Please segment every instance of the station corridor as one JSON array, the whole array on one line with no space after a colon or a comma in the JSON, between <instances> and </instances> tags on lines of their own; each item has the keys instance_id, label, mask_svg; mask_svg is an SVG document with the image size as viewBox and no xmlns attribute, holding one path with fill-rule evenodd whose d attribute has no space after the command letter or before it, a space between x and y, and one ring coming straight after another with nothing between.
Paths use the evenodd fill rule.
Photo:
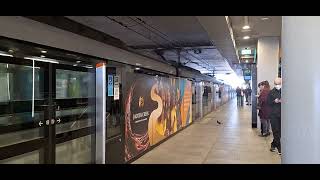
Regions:
<instances>
[{"instance_id":1,"label":"station corridor","mask_svg":"<svg viewBox=\"0 0 320 180\"><path fill-rule=\"evenodd\" d=\"M272 135L266 138L259 137L259 130L251 128L251 107L245 105L241 108L237 107L236 99L234 99L209 114L199 121L197 121L192 125L183 130L173 137L169 139L141 157L132 163L135 164L280 164L281 162L280 156L275 152L270 152L269 150L272 139ZM220 125L217 121L222 122Z\"/></svg>"}]
</instances>

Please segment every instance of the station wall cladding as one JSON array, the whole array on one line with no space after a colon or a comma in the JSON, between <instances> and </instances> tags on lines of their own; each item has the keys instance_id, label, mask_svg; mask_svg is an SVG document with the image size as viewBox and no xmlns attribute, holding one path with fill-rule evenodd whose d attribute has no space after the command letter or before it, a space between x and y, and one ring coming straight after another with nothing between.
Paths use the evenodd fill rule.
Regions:
<instances>
[{"instance_id":1,"label":"station wall cladding","mask_svg":"<svg viewBox=\"0 0 320 180\"><path fill-rule=\"evenodd\" d=\"M180 78L170 78L137 74L129 74L126 79L126 84L124 104L125 116L125 160L127 161L147 150L149 148L192 122L192 87L191 89L192 82L186 79Z\"/></svg>"}]
</instances>

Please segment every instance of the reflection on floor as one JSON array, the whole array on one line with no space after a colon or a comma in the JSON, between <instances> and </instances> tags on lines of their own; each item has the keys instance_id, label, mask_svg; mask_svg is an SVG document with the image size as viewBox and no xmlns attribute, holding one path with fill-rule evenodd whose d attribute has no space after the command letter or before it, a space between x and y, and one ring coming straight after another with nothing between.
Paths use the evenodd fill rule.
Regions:
<instances>
[{"instance_id":1,"label":"reflection on floor","mask_svg":"<svg viewBox=\"0 0 320 180\"><path fill-rule=\"evenodd\" d=\"M251 107L244 105L244 107L237 107L235 99L209 114L201 120L195 123L168 140L152 150L134 162L134 164L249 164L277 164L281 163L280 156L275 152L270 152L269 150L272 139L272 135L267 138L259 137L259 130L251 128ZM223 123L218 125L217 120Z\"/></svg>"}]
</instances>

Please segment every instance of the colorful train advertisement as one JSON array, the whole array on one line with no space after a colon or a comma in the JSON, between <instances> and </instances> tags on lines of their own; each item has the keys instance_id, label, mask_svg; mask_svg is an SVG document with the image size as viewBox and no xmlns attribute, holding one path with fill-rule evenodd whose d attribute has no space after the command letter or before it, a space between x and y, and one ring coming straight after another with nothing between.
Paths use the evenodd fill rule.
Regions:
<instances>
[{"instance_id":1,"label":"colorful train advertisement","mask_svg":"<svg viewBox=\"0 0 320 180\"><path fill-rule=\"evenodd\" d=\"M125 110L125 160L127 161L138 155L150 147L171 135L192 122L192 94L191 81L180 78L171 78L151 76L139 74L130 74L127 79L125 92L126 92L124 108Z\"/></svg>"}]
</instances>

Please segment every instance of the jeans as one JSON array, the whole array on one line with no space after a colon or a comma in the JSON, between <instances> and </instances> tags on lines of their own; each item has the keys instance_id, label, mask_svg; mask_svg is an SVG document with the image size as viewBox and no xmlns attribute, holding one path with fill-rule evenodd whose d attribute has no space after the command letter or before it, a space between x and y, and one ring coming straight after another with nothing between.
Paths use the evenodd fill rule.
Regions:
<instances>
[{"instance_id":1,"label":"jeans","mask_svg":"<svg viewBox=\"0 0 320 180\"><path fill-rule=\"evenodd\" d=\"M237 96L237 105L239 106L243 106L243 96Z\"/></svg>"},{"instance_id":2,"label":"jeans","mask_svg":"<svg viewBox=\"0 0 320 180\"><path fill-rule=\"evenodd\" d=\"M262 134L265 134L269 133L270 129L269 131L270 127L270 119L261 119L262 127L261 126L262 130Z\"/></svg>"},{"instance_id":3,"label":"jeans","mask_svg":"<svg viewBox=\"0 0 320 180\"><path fill-rule=\"evenodd\" d=\"M251 105L252 101L251 103L251 95L248 95L247 100L249 105Z\"/></svg>"},{"instance_id":4,"label":"jeans","mask_svg":"<svg viewBox=\"0 0 320 180\"><path fill-rule=\"evenodd\" d=\"M280 153L281 151L281 141L280 143L281 135L281 117L272 117L270 121L271 121L271 125L273 134L273 142L271 143L271 147L273 147L277 148Z\"/></svg>"}]
</instances>

